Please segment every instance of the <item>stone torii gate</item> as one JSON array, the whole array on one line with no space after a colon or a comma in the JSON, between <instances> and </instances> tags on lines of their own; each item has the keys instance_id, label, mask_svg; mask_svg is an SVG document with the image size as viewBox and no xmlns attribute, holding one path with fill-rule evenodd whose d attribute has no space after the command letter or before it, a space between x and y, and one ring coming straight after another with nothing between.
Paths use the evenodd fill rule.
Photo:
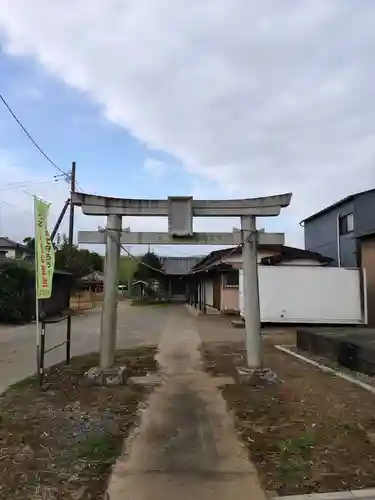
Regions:
<instances>
[{"instance_id":1,"label":"stone torii gate","mask_svg":"<svg viewBox=\"0 0 375 500\"><path fill-rule=\"evenodd\" d=\"M256 369L261 367L261 350L259 294L257 256L257 244L284 244L284 233L268 233L256 230L256 217L278 216L282 208L290 204L292 194L288 193L272 196L249 199L227 200L195 200L191 197L180 197L172 196L165 200L127 199L99 196L91 194L72 192L71 197L73 205L81 206L84 215L107 216L106 231L78 231L78 244L105 244L104 298L102 315L100 353L100 367L103 371L114 367L115 358L117 317L117 295L120 253L121 245L149 244L156 245L174 244L193 245L243 245L244 295L244 310L246 333L247 363L249 368ZM234 229L232 233L193 233L193 217L241 217L241 229ZM122 216L147 216L168 217L168 233L122 231Z\"/></svg>"}]
</instances>

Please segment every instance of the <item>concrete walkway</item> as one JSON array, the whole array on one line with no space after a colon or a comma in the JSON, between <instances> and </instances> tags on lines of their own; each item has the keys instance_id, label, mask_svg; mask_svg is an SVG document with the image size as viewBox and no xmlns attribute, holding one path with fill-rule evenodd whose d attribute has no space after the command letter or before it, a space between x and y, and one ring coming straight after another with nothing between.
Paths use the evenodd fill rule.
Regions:
<instances>
[{"instance_id":1,"label":"concrete walkway","mask_svg":"<svg viewBox=\"0 0 375 500\"><path fill-rule=\"evenodd\" d=\"M199 348L200 338L194 326L194 320L189 313L182 308L177 311L171 311L159 345L158 359L165 382L153 393L142 415L139 429L135 436L126 443L124 454L118 460L109 483L108 494L109 500L152 500L157 499L204 500L265 500L266 496L261 489L255 469L247 458L246 452L238 440L224 401L212 378L202 371Z\"/></svg>"}]
</instances>

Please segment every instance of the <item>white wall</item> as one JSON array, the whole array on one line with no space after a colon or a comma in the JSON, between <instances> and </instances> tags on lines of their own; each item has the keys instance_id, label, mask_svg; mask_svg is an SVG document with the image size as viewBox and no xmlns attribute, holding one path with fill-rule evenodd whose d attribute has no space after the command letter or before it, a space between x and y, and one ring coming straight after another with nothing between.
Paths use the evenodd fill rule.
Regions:
<instances>
[{"instance_id":1,"label":"white wall","mask_svg":"<svg viewBox=\"0 0 375 500\"><path fill-rule=\"evenodd\" d=\"M361 289L360 270L353 268L322 267L310 266L259 266L259 285L261 316L262 322L328 323L355 324L367 322L361 308ZM243 272L241 268L239 280L239 305L242 316L244 309L243 284Z\"/></svg>"},{"instance_id":2,"label":"white wall","mask_svg":"<svg viewBox=\"0 0 375 500\"><path fill-rule=\"evenodd\" d=\"M5 257L11 259L15 259L16 257L16 252L13 248L12 250L8 250L5 254Z\"/></svg>"},{"instance_id":3,"label":"white wall","mask_svg":"<svg viewBox=\"0 0 375 500\"><path fill-rule=\"evenodd\" d=\"M6 258L10 259L14 259L18 258L19 259L23 259L25 258L27 254L25 253L17 253L15 249L6 250L4 254Z\"/></svg>"},{"instance_id":4,"label":"white wall","mask_svg":"<svg viewBox=\"0 0 375 500\"><path fill-rule=\"evenodd\" d=\"M205 290L206 304L212 307L213 307L213 283L212 279L208 279L204 282Z\"/></svg>"},{"instance_id":5,"label":"white wall","mask_svg":"<svg viewBox=\"0 0 375 500\"><path fill-rule=\"evenodd\" d=\"M288 266L320 266L325 265L315 260L311 259L295 259L297 260L293 260L282 262L277 265Z\"/></svg>"}]
</instances>

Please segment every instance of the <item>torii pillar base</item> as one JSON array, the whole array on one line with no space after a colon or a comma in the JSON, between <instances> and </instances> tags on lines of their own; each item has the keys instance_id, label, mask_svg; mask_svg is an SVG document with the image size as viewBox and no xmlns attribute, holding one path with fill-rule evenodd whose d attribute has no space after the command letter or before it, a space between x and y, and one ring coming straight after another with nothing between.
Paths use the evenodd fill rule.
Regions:
<instances>
[{"instance_id":1,"label":"torii pillar base","mask_svg":"<svg viewBox=\"0 0 375 500\"><path fill-rule=\"evenodd\" d=\"M277 383L277 377L276 373L269 368L262 368L252 369L245 367L237 367L236 372L236 380L239 384L253 386L262 387Z\"/></svg>"},{"instance_id":2,"label":"torii pillar base","mask_svg":"<svg viewBox=\"0 0 375 500\"><path fill-rule=\"evenodd\" d=\"M87 380L89 385L100 386L115 386L126 385L128 378L128 372L125 366L113 366L115 367L106 368L94 367L88 370L85 374Z\"/></svg>"}]
</instances>

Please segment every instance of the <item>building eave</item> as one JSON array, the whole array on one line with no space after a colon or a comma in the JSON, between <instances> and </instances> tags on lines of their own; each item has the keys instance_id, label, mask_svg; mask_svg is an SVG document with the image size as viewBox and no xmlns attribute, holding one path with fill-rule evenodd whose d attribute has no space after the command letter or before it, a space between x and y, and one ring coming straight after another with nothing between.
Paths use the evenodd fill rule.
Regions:
<instances>
[{"instance_id":1,"label":"building eave","mask_svg":"<svg viewBox=\"0 0 375 500\"><path fill-rule=\"evenodd\" d=\"M375 230L373 231L367 232L356 236L356 239L361 240L367 239L370 238L374 238L375 236Z\"/></svg>"},{"instance_id":2,"label":"building eave","mask_svg":"<svg viewBox=\"0 0 375 500\"><path fill-rule=\"evenodd\" d=\"M302 220L301 220L299 224L302 225L305 223L314 219L336 207L347 202L352 201L359 196L367 193L375 191L375 188L371 188L373 189L370 189L355 193L353 193L330 205L311 215Z\"/></svg>"}]
</instances>

